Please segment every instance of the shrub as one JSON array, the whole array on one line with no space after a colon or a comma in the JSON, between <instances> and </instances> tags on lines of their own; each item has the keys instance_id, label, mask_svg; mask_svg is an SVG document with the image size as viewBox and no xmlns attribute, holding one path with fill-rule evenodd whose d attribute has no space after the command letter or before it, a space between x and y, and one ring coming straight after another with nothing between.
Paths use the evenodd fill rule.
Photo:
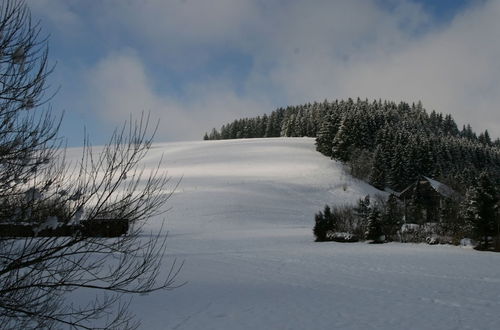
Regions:
<instances>
[{"instance_id":1,"label":"shrub","mask_svg":"<svg viewBox=\"0 0 500 330\"><path fill-rule=\"evenodd\" d=\"M324 210L325 211L315 214L315 225L313 229L313 233L316 238L317 242L325 241L329 240L326 234L331 231L335 231L336 227L336 222L332 215L330 207L326 204Z\"/></svg>"},{"instance_id":2,"label":"shrub","mask_svg":"<svg viewBox=\"0 0 500 330\"><path fill-rule=\"evenodd\" d=\"M323 212L315 213L315 225L313 229L314 237L315 235L317 241L355 242L364 237L363 232L364 225L363 223L363 219L357 216L352 207L347 205L330 207L326 205Z\"/></svg>"}]
</instances>

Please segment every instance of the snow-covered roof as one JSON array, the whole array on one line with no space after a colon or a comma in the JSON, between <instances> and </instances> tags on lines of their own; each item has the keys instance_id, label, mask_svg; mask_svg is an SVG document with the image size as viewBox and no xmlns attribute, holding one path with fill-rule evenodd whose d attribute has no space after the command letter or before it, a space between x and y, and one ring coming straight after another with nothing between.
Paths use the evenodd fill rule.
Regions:
<instances>
[{"instance_id":1,"label":"snow-covered roof","mask_svg":"<svg viewBox=\"0 0 500 330\"><path fill-rule=\"evenodd\" d=\"M425 176L420 176L422 177L418 180L420 181L423 179L427 181L433 189L441 195L448 198L454 198L460 195L454 190L450 187L445 184L438 181ZM413 187L415 183L408 187L398 194L396 195L399 197L403 195L405 195L406 192Z\"/></svg>"},{"instance_id":2,"label":"snow-covered roof","mask_svg":"<svg viewBox=\"0 0 500 330\"><path fill-rule=\"evenodd\" d=\"M453 190L453 189L446 185L440 182L430 178L423 176L431 185L437 192L446 197L450 198L456 195L458 194Z\"/></svg>"}]
</instances>

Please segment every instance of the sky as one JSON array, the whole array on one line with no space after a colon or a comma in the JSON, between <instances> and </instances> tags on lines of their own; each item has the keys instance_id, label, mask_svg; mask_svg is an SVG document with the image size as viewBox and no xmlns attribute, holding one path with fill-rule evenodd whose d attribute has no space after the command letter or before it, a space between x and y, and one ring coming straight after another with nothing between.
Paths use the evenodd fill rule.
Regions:
<instances>
[{"instance_id":1,"label":"sky","mask_svg":"<svg viewBox=\"0 0 500 330\"><path fill-rule=\"evenodd\" d=\"M153 124L160 123L155 141L199 140L206 131L235 119L269 113L278 107L316 101L352 98L384 99L409 102L422 101L426 109L453 115L459 125L470 123L476 131L488 130L493 137L500 136L500 22L500 0L183 0L117 0L95 1L73 0L27 0L34 19L39 20L44 33L49 35L49 58L56 67L49 80L51 87L58 92L51 102L52 111L65 114L61 132L71 146L82 145L85 130L94 144L104 144L114 129L128 120L138 118L143 112L149 113Z\"/></svg>"}]
</instances>

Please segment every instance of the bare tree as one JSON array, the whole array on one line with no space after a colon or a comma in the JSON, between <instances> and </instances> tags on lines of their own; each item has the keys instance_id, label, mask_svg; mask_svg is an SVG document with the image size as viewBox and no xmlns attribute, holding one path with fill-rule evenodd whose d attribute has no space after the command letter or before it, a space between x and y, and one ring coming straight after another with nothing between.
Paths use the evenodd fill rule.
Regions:
<instances>
[{"instance_id":1,"label":"bare tree","mask_svg":"<svg viewBox=\"0 0 500 330\"><path fill-rule=\"evenodd\" d=\"M148 129L149 117L143 116L136 122L131 121L113 134L108 144L95 150L85 141L82 155L77 164L67 164L61 138L57 134L61 120L53 116L50 109L40 109L53 96L47 93L46 78L52 71L47 59L48 49L47 39L41 38L39 24L32 22L29 10L23 1L7 0L0 5L0 224L15 224L30 225L35 237L15 237L5 232L0 235L0 323L2 328L11 329L68 327L78 329L137 328L138 322L128 310L128 300L123 300L130 294L142 294L175 287L174 281L181 266L173 260L164 270L160 264L165 253L166 235L163 230L151 235L144 234L143 224L149 219L162 213L162 207L169 197L175 186L162 171L160 162L155 170L141 169L140 163L150 148L155 129ZM129 224L128 234L113 238L96 236L88 232L73 231L68 235L42 237L35 235L46 229L67 228L82 223L111 227L116 218ZM72 295L85 296L93 297L81 303L70 303Z\"/></svg>"}]
</instances>

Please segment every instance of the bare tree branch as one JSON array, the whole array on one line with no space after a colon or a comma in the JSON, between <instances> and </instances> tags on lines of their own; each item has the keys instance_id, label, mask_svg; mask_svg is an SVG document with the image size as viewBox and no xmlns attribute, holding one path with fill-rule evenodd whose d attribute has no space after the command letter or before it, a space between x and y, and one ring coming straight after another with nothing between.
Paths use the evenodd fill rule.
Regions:
<instances>
[{"instance_id":1,"label":"bare tree branch","mask_svg":"<svg viewBox=\"0 0 500 330\"><path fill-rule=\"evenodd\" d=\"M29 10L23 1L7 0L0 3L0 224L22 224L30 226L36 234L47 228L63 228L83 223L112 225L111 219L121 219L129 224L128 234L113 238L95 237L87 232L75 232L69 237L13 237L7 233L0 234L0 324L7 329L53 328L66 327L77 329L133 329L138 327L138 323L128 309L129 303L127 296L177 287L176 278L183 264L173 260L166 271L162 269L161 262L165 255L167 236L163 228L154 234L143 235L144 225L148 220L165 212L164 206L177 186L163 170L161 162L153 170L140 166L151 146L157 127L149 128L150 115L143 115L135 121L131 120L113 133L108 144L95 150L86 137L81 158L76 164L67 164L62 139L57 135L62 120L53 116L50 108L40 109L53 97L45 81L54 68L48 64L48 46L46 38L42 38L39 24L32 21ZM68 298L75 294L95 291L95 298L80 305L68 303Z\"/></svg>"}]
</instances>

